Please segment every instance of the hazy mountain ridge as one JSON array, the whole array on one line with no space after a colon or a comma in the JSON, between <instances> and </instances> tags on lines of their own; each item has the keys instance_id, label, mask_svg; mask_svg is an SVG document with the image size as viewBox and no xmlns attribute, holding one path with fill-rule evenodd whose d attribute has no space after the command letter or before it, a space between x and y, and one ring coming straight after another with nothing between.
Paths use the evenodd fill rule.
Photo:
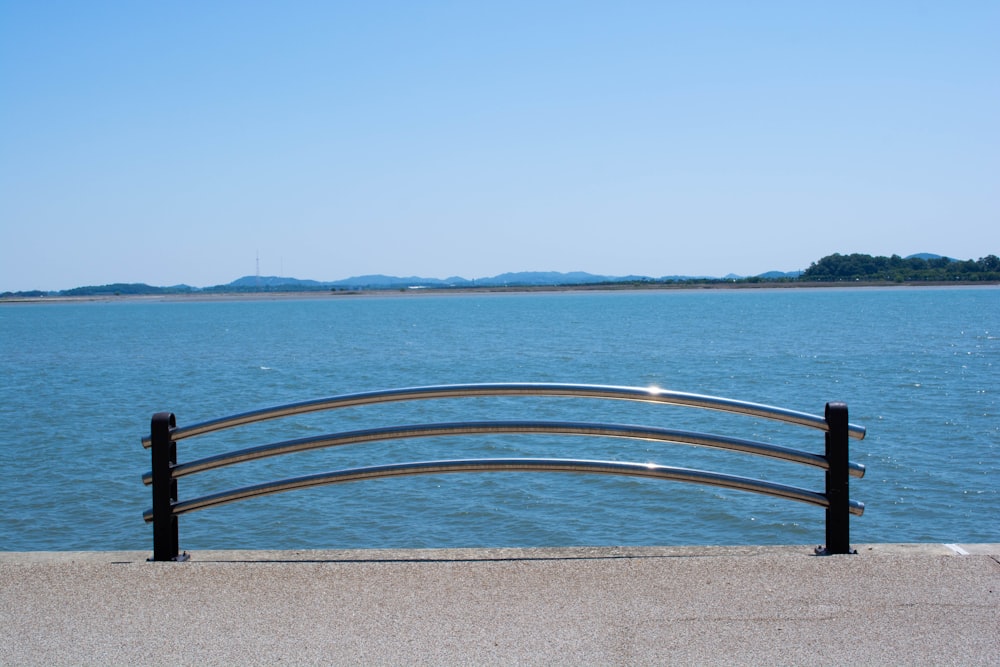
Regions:
<instances>
[{"instance_id":1,"label":"hazy mountain ridge","mask_svg":"<svg viewBox=\"0 0 1000 667\"><path fill-rule=\"evenodd\" d=\"M608 283L653 282L680 282L692 280L727 280L744 278L731 273L722 278L707 276L685 276L679 275L655 277L639 275L613 276L580 272L509 272L494 276L474 279L458 277L442 279L413 276L401 277L379 274L357 276L335 281L319 282L288 277L268 276L244 276L224 286L239 288L288 286L337 288L344 289L430 287L450 288L473 287L534 286L565 285L586 285ZM802 271L786 272L772 271L758 277L772 279L797 277Z\"/></svg>"},{"instance_id":2,"label":"hazy mountain ridge","mask_svg":"<svg viewBox=\"0 0 1000 667\"><path fill-rule=\"evenodd\" d=\"M422 287L426 288L437 287L442 288L524 286L577 285L641 282L681 282L697 280L736 280L755 279L770 280L795 279L803 274L804 270L786 271L775 270L751 276L730 273L722 277L703 275L668 275L656 277L641 275L612 276L578 271L572 272L537 271L509 272L490 277L471 279L455 276L444 279L413 276L401 277L382 274L372 274L352 277L334 281L303 280L289 277L267 276L244 276L223 286L217 286L213 289L228 287L243 289L261 287L294 286L299 288L364 289ZM920 258L925 260L948 258L930 253L920 253L904 259Z\"/></svg>"},{"instance_id":3,"label":"hazy mountain ridge","mask_svg":"<svg viewBox=\"0 0 1000 667\"><path fill-rule=\"evenodd\" d=\"M964 262L933 253L920 253L901 258L895 255L889 258L858 254L826 256L803 271L771 271L753 276L743 276L731 273L722 277L675 275L655 277L639 275L613 276L579 272L530 271L505 273L490 277L468 279L456 276L444 279L413 276L403 277L380 274L361 275L334 281L321 281L278 276L247 275L226 284L200 288L183 284L166 287L153 286L143 283L116 283L100 286L87 286L58 291L41 291L3 292L0 296L9 297L80 296L108 296L275 291L354 291L422 288L468 288L574 286L593 285L663 284L693 282L791 282L816 280L815 274L820 265L870 260L897 263L913 260L920 264L936 262L938 269L943 266L963 268L988 272L975 276L971 280L996 280L1000 266L1000 260L992 254L975 262L971 260ZM930 280L939 279L929 275L919 275L909 280ZM875 276L875 280L890 280ZM949 279L959 279L957 275Z\"/></svg>"}]
</instances>

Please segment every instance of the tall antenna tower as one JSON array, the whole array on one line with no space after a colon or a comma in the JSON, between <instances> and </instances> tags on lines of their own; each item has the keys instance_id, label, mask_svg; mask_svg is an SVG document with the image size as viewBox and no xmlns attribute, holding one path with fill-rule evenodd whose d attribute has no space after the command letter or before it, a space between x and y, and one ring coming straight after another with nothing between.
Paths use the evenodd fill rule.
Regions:
<instances>
[{"instance_id":1,"label":"tall antenna tower","mask_svg":"<svg viewBox=\"0 0 1000 667\"><path fill-rule=\"evenodd\" d=\"M260 292L260 278L259 255L259 249L256 253L256 266L255 281L255 285L256 291Z\"/></svg>"}]
</instances>

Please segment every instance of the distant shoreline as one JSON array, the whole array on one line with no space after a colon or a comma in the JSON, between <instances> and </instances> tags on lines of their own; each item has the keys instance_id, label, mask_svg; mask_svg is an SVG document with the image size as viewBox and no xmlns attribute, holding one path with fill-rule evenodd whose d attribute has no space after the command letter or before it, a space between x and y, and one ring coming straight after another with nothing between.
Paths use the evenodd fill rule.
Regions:
<instances>
[{"instance_id":1,"label":"distant shoreline","mask_svg":"<svg viewBox=\"0 0 1000 667\"><path fill-rule=\"evenodd\" d=\"M107 302L204 302L341 299L356 297L406 297L484 294L549 293L572 292L633 292L666 291L745 290L896 288L997 287L1000 281L938 281L897 283L893 282L796 282L730 283L719 281L708 283L682 283L563 285L466 287L450 288L413 288L333 291L273 291L251 292L199 292L164 294L7 297L0 298L0 304L23 304Z\"/></svg>"}]
</instances>

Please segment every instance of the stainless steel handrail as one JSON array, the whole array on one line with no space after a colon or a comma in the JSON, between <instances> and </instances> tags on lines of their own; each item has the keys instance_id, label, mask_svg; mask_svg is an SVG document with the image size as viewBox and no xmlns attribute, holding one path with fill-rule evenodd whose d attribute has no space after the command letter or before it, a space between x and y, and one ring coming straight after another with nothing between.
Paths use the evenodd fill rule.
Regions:
<instances>
[{"instance_id":1,"label":"stainless steel handrail","mask_svg":"<svg viewBox=\"0 0 1000 667\"><path fill-rule=\"evenodd\" d=\"M391 402L445 398L466 398L486 396L552 396L613 399L657 403L700 408L747 415L805 426L826 431L828 427L825 418L817 415L761 404L725 398L680 392L652 387L643 388L639 387L545 383L488 383L426 386L357 393L311 400L255 410L174 429L170 432L174 441L251 423L300 414L350 407ZM866 433L865 427L849 423L848 428L849 437L863 439ZM143 437L142 444L147 448L151 446L151 437Z\"/></svg>"},{"instance_id":2,"label":"stainless steel handrail","mask_svg":"<svg viewBox=\"0 0 1000 667\"><path fill-rule=\"evenodd\" d=\"M864 439L866 428L849 423L846 403L827 402L824 416L731 399L659 389L600 385L536 383L502 383L425 386L349 394L261 409L177 428L173 412L154 413L149 438L143 438L143 446L152 447L152 471L143 475L143 482L152 484L153 506L143 517L154 524L154 561L179 559L177 515L250 497L327 484L398 476L458 472L505 471L601 473L684 481L764 494L822 506L826 509L826 553L850 554L849 515L862 515L865 505L849 498L849 476L862 477L866 467L849 461L849 438ZM825 493L747 477L647 463L544 458L472 459L385 464L309 475L234 489L182 501L177 496L177 479L188 475L246 461L328 447L409 438L479 434L519 434L523 433L613 437L710 447L813 466L825 471ZM260 421L332 409L425 399L515 396L614 399L700 408L763 418L825 431L824 455L752 440L658 427L570 421L480 421L410 424L331 433L271 443L178 463L176 441Z\"/></svg>"},{"instance_id":3,"label":"stainless steel handrail","mask_svg":"<svg viewBox=\"0 0 1000 667\"><path fill-rule=\"evenodd\" d=\"M682 481L770 495L824 507L829 507L829 501L823 494L805 489L732 475L647 463L561 459L516 458L512 459L476 459L416 462L383 465L341 470L292 478L234 489L174 503L172 512L174 516L240 500L298 489L363 480L415 475L464 472L561 472L611 474ZM850 501L850 513L859 517L864 511L864 504L857 501ZM151 508L144 513L146 523L154 520Z\"/></svg>"},{"instance_id":4,"label":"stainless steel handrail","mask_svg":"<svg viewBox=\"0 0 1000 667\"><path fill-rule=\"evenodd\" d=\"M596 436L645 440L702 446L735 451L813 466L825 470L829 468L828 460L822 456L787 447L737 438L673 429L617 424L555 421L478 421L405 425L375 428L322 435L283 441L244 449L177 464L172 467L172 479L237 463L279 455L330 447L398 439L477 434L550 434ZM849 470L853 477L863 477L865 470L863 465L851 462ZM152 484L152 471L143 474L143 483Z\"/></svg>"}]
</instances>

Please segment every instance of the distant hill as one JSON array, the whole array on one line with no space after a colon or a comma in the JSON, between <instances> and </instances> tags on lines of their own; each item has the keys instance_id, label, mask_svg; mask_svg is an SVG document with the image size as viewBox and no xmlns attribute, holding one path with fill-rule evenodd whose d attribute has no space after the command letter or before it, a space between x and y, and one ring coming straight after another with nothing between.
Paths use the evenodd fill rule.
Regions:
<instances>
[{"instance_id":1,"label":"distant hill","mask_svg":"<svg viewBox=\"0 0 1000 667\"><path fill-rule=\"evenodd\" d=\"M270 276L244 276L227 284L228 287L244 288L269 287L292 285L307 287L322 287L326 284L313 280L304 280L286 277Z\"/></svg>"},{"instance_id":2,"label":"distant hill","mask_svg":"<svg viewBox=\"0 0 1000 667\"><path fill-rule=\"evenodd\" d=\"M852 281L909 283L930 282L991 282L1000 280L1000 259L995 255L988 255L977 260L960 261L938 255L923 253L903 258L897 255L888 257L854 253L847 255L836 253L814 261L798 280L817 282L833 282Z\"/></svg>"},{"instance_id":3,"label":"distant hill","mask_svg":"<svg viewBox=\"0 0 1000 667\"><path fill-rule=\"evenodd\" d=\"M779 271L770 271L755 277L757 277L762 279L771 280L786 278L792 279L797 278L804 272L802 271L781 272Z\"/></svg>"},{"instance_id":4,"label":"distant hill","mask_svg":"<svg viewBox=\"0 0 1000 667\"><path fill-rule=\"evenodd\" d=\"M134 295L153 295L190 290L185 286L179 286L175 288L170 288L153 286L143 283L115 283L101 286L84 286L62 291L61 294L65 296L111 296Z\"/></svg>"},{"instance_id":5,"label":"distant hill","mask_svg":"<svg viewBox=\"0 0 1000 667\"><path fill-rule=\"evenodd\" d=\"M520 272L512 273L508 272L489 278L482 278L475 281L479 285L524 285L528 286L547 285L576 285L609 282L623 282L636 278L635 276L625 277L615 277L579 272L562 273L558 272Z\"/></svg>"},{"instance_id":6,"label":"distant hill","mask_svg":"<svg viewBox=\"0 0 1000 667\"><path fill-rule=\"evenodd\" d=\"M447 280L411 276L407 277L398 277L379 274L373 274L354 277L328 283L329 286L345 288L363 289L380 288L401 288L414 286L425 287L439 287L456 286ZM468 283L463 279L450 279L461 284Z\"/></svg>"},{"instance_id":7,"label":"distant hill","mask_svg":"<svg viewBox=\"0 0 1000 667\"><path fill-rule=\"evenodd\" d=\"M352 290L375 289L402 289L415 287L434 288L545 286L562 285L585 285L611 283L654 282L679 282L696 279L715 279L707 277L669 276L657 278L636 275L620 276L601 275L582 272L509 272L495 276L473 279L454 277L444 279L428 278L415 276L401 277L378 274L362 275L339 280L326 282L274 276L244 276L227 284L208 288L213 291L233 290L240 291L259 288L272 289L339 289Z\"/></svg>"},{"instance_id":8,"label":"distant hill","mask_svg":"<svg viewBox=\"0 0 1000 667\"><path fill-rule=\"evenodd\" d=\"M531 287L599 285L623 285L730 282L834 282L858 280L892 282L960 281L975 282L1000 280L1000 257L988 255L978 260L957 260L933 253L919 253L902 258L897 255L885 257L855 253L850 255L833 254L820 259L804 271L770 271L754 276L743 276L731 273L722 277L671 275L656 277L638 275L612 276L578 272L509 272L490 277L470 279L455 276L443 279L412 276L402 277L379 274L361 275L334 281L321 281L288 277L247 275L226 284L200 288L183 284L166 287L153 286L143 283L116 283L98 286L87 286L58 291L0 292L0 298L34 298L52 296L112 296L202 293L236 293L302 291L352 291L424 288Z\"/></svg>"}]
</instances>

